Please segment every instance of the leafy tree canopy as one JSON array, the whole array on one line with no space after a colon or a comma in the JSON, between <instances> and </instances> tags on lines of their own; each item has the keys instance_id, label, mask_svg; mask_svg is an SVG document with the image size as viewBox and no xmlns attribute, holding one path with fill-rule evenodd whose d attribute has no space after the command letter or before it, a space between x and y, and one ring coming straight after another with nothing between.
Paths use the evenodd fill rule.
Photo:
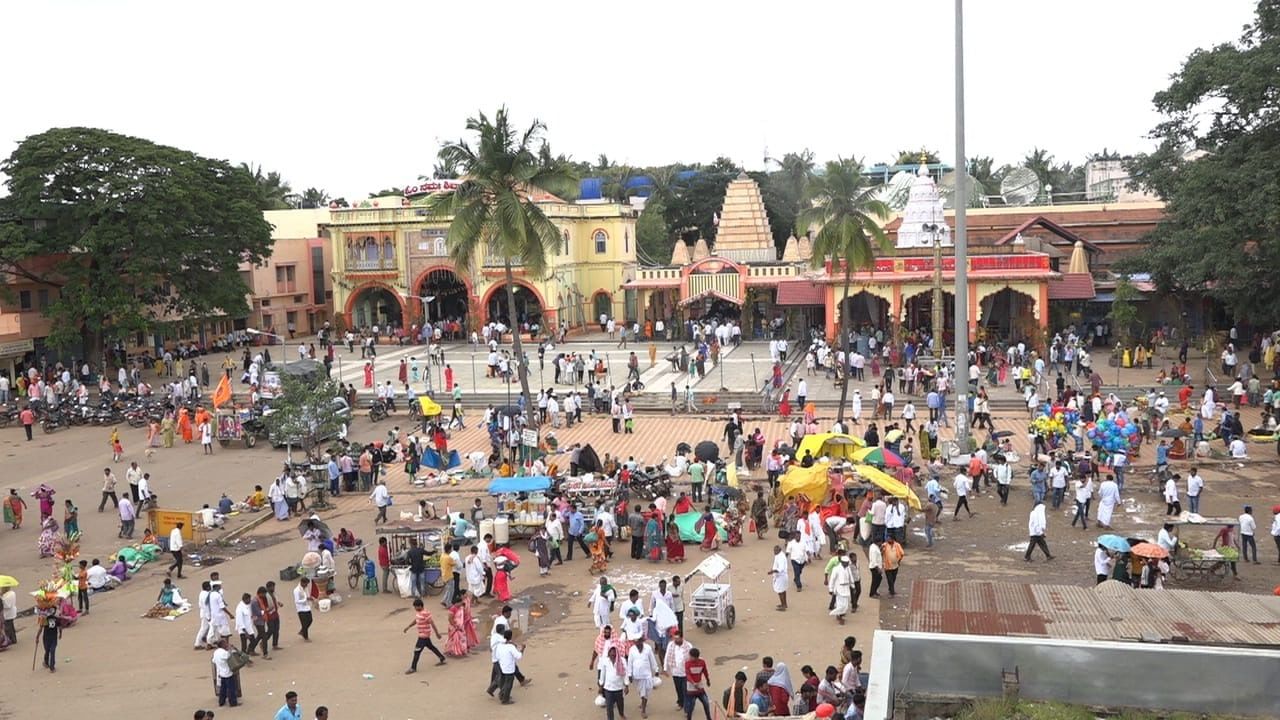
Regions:
<instances>
[{"instance_id":1,"label":"leafy tree canopy","mask_svg":"<svg viewBox=\"0 0 1280 720\"><path fill-rule=\"evenodd\" d=\"M899 151L895 160L891 165L915 165L920 163L922 154L923 154L925 164L936 164L940 162L940 158L937 152L921 148L916 150L903 150Z\"/></svg>"},{"instance_id":2,"label":"leafy tree canopy","mask_svg":"<svg viewBox=\"0 0 1280 720\"><path fill-rule=\"evenodd\" d=\"M1160 143L1154 152L1133 158L1128 167L1138 183L1166 200L1165 216L1142 253L1122 264L1119 269L1148 271L1161 291L1204 293L1224 303L1238 319L1262 324L1280 321L1280 285L1275 278L1275 268L1280 266L1280 155L1280 15L1280 0L1261 0L1256 18L1237 42L1191 53L1167 89L1155 94L1154 105L1165 118L1151 133Z\"/></svg>"},{"instance_id":3,"label":"leafy tree canopy","mask_svg":"<svg viewBox=\"0 0 1280 720\"><path fill-rule=\"evenodd\" d=\"M50 343L57 347L82 350L97 358L104 335L119 337L129 332L147 330L166 317L206 317L220 313L235 317L247 313L246 288L237 270L242 262L262 263L272 252L271 228L260 212L261 193L252 173L224 162L137 138L89 128L57 128L26 138L0 167L7 178L8 196L0 199L0 269L23 281L49 285L60 291L46 312L54 320Z\"/></svg>"},{"instance_id":4,"label":"leafy tree canopy","mask_svg":"<svg viewBox=\"0 0 1280 720\"><path fill-rule=\"evenodd\" d=\"M249 163L241 163L240 168L252 176L258 191L258 204L261 210L276 210L300 207L302 197L294 193L289 183L283 179L280 173L273 171L264 173L261 165L255 166Z\"/></svg>"},{"instance_id":5,"label":"leafy tree canopy","mask_svg":"<svg viewBox=\"0 0 1280 720\"><path fill-rule=\"evenodd\" d=\"M337 413L337 407L332 401L341 395L338 386L324 377L299 377L286 372L281 372L281 394L271 401L272 411L263 418L270 437L286 443L298 445L310 456L315 457L320 443L325 439L335 437L345 420Z\"/></svg>"}]
</instances>

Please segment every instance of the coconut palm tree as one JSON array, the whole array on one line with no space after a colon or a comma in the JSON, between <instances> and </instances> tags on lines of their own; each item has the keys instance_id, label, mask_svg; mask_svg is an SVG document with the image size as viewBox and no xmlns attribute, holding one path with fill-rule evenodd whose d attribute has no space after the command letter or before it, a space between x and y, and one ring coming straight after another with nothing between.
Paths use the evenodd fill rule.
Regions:
<instances>
[{"instance_id":1,"label":"coconut palm tree","mask_svg":"<svg viewBox=\"0 0 1280 720\"><path fill-rule=\"evenodd\" d=\"M889 251L889 239L881 225L890 216L890 208L883 202L875 198L876 190L863 176L861 163L854 158L838 159L826 163L824 173L812 176L807 186L805 196L806 202L796 221L797 236L815 225L819 229L813 240L813 267L820 268L829 255L835 268L842 262L844 275L843 292L840 308L840 330L846 365L850 346L850 314L844 306L849 297L852 272L873 267L876 253ZM849 386L848 377L842 385L838 421L843 424Z\"/></svg>"},{"instance_id":2,"label":"coconut palm tree","mask_svg":"<svg viewBox=\"0 0 1280 720\"><path fill-rule=\"evenodd\" d=\"M312 187L306 189L301 195L301 207L306 208L320 208L327 207L330 201L330 197L325 190Z\"/></svg>"},{"instance_id":3,"label":"coconut palm tree","mask_svg":"<svg viewBox=\"0 0 1280 720\"><path fill-rule=\"evenodd\" d=\"M264 173L261 164L255 167L249 163L241 163L240 168L247 172L254 180L258 187L260 209L265 210L287 209L294 206L291 202L294 195L289 183L283 180L280 173L273 171Z\"/></svg>"},{"instance_id":4,"label":"coconut palm tree","mask_svg":"<svg viewBox=\"0 0 1280 720\"><path fill-rule=\"evenodd\" d=\"M517 323L514 270L522 267L530 277L541 278L546 273L549 254L555 254L562 235L528 194L534 187L554 194L572 188L576 180L568 168L558 163L548 166L538 155L539 142L546 125L536 119L522 133L513 127L505 107L498 110L492 119L483 113L468 119L466 129L476 135L474 144L463 139L445 143L439 152L440 163L456 167L462 179L455 191L431 195L426 204L428 216L450 220L446 242L448 255L458 269L471 271L479 256L502 258L508 312L511 323L513 346L527 421L532 419L528 368Z\"/></svg>"}]
</instances>

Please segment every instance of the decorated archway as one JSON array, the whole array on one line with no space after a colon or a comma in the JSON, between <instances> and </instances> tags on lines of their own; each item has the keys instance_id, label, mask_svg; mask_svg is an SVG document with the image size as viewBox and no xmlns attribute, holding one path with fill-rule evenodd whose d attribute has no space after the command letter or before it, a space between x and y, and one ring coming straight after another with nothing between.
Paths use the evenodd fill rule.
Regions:
<instances>
[{"instance_id":1,"label":"decorated archway","mask_svg":"<svg viewBox=\"0 0 1280 720\"><path fill-rule=\"evenodd\" d=\"M545 305L541 296L535 288L521 280L515 280L514 291L517 318L510 318L505 283L497 283L488 290L483 304L488 321L499 321L510 327L519 327L526 324L541 323Z\"/></svg>"},{"instance_id":2,"label":"decorated archway","mask_svg":"<svg viewBox=\"0 0 1280 720\"><path fill-rule=\"evenodd\" d=\"M871 328L885 330L889 329L890 317L890 301L866 290L862 290L843 299L841 306L841 318L847 312L850 323L849 327L854 329Z\"/></svg>"},{"instance_id":3,"label":"decorated archway","mask_svg":"<svg viewBox=\"0 0 1280 720\"><path fill-rule=\"evenodd\" d=\"M979 300L979 324L983 329L987 337L993 337L1010 342L1029 341L1034 345L1038 339L1039 321L1035 298L1029 294L1012 287L1006 287L981 296Z\"/></svg>"},{"instance_id":4,"label":"decorated archway","mask_svg":"<svg viewBox=\"0 0 1280 720\"><path fill-rule=\"evenodd\" d=\"M903 304L902 327L908 330L919 331L919 330L932 331L934 310L933 303L933 291L931 287L908 296L904 293ZM942 296L943 327L945 336L949 338L954 335L954 293L947 289L943 289Z\"/></svg>"},{"instance_id":5,"label":"decorated archway","mask_svg":"<svg viewBox=\"0 0 1280 720\"><path fill-rule=\"evenodd\" d=\"M468 327L468 316L470 308L471 287L466 278L460 276L451 268L444 266L436 266L421 273L415 285L416 292L422 305L423 317L426 322L458 321L464 328Z\"/></svg>"},{"instance_id":6,"label":"decorated archway","mask_svg":"<svg viewBox=\"0 0 1280 720\"><path fill-rule=\"evenodd\" d=\"M404 299L385 284L378 282L369 282L360 286L349 295L346 306L346 317L353 328L369 328L377 324L380 329L402 327L406 311Z\"/></svg>"}]
</instances>

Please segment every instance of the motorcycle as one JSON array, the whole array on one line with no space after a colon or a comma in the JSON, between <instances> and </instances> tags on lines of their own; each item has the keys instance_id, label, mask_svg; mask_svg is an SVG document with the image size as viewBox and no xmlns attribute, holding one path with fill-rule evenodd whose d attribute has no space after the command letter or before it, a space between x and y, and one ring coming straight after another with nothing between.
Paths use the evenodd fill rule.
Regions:
<instances>
[{"instance_id":1,"label":"motorcycle","mask_svg":"<svg viewBox=\"0 0 1280 720\"><path fill-rule=\"evenodd\" d=\"M43 414L41 418L41 429L47 434L55 432L58 428L67 427L71 424L71 415L62 409L57 409Z\"/></svg>"},{"instance_id":2,"label":"motorcycle","mask_svg":"<svg viewBox=\"0 0 1280 720\"><path fill-rule=\"evenodd\" d=\"M388 407L386 401L382 399L377 399L372 404L370 408L369 415L371 422L378 422L388 417Z\"/></svg>"}]
</instances>

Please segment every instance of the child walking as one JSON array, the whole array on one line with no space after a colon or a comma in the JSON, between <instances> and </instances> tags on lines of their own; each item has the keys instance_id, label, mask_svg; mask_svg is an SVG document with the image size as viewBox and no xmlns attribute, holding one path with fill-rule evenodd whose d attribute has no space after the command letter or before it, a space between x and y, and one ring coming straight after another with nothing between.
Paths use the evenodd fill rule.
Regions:
<instances>
[{"instance_id":1,"label":"child walking","mask_svg":"<svg viewBox=\"0 0 1280 720\"><path fill-rule=\"evenodd\" d=\"M122 458L123 454L123 450L120 438L118 426L112 430L109 443L112 449L113 457L113 462L119 462Z\"/></svg>"}]
</instances>

